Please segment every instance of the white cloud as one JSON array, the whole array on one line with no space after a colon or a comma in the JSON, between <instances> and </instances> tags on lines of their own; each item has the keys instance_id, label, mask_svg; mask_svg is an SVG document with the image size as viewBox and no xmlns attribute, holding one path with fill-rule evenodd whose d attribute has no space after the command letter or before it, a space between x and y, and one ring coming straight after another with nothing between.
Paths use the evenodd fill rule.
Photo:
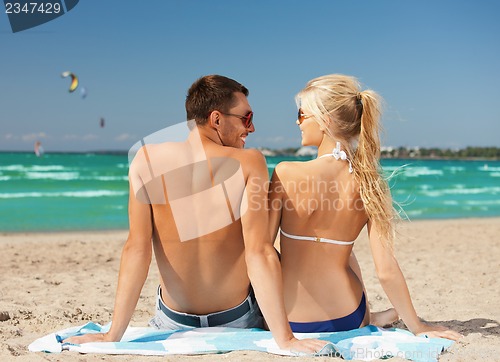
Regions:
<instances>
[{"instance_id":1,"label":"white cloud","mask_svg":"<svg viewBox=\"0 0 500 362\"><path fill-rule=\"evenodd\" d=\"M284 136L276 136L274 137L269 137L265 139L265 141L275 143L280 143L286 140Z\"/></svg>"},{"instance_id":2,"label":"white cloud","mask_svg":"<svg viewBox=\"0 0 500 362\"><path fill-rule=\"evenodd\" d=\"M38 132L40 133L35 133L25 134L21 136L22 141L27 142L31 142L42 139L49 138L47 134L44 132Z\"/></svg>"},{"instance_id":3,"label":"white cloud","mask_svg":"<svg viewBox=\"0 0 500 362\"><path fill-rule=\"evenodd\" d=\"M62 137L64 141L92 141L100 138L100 136L93 134L80 135L72 134L67 134Z\"/></svg>"},{"instance_id":4,"label":"white cloud","mask_svg":"<svg viewBox=\"0 0 500 362\"><path fill-rule=\"evenodd\" d=\"M86 134L88 135L84 135L82 138L83 141L90 141L95 140L100 138L100 136L93 134Z\"/></svg>"},{"instance_id":5,"label":"white cloud","mask_svg":"<svg viewBox=\"0 0 500 362\"><path fill-rule=\"evenodd\" d=\"M267 142L268 144L269 142L276 143L280 143L289 140L283 136L279 135L280 136L272 136L264 137L260 136L251 138L256 142L263 143Z\"/></svg>"},{"instance_id":6,"label":"white cloud","mask_svg":"<svg viewBox=\"0 0 500 362\"><path fill-rule=\"evenodd\" d=\"M122 133L114 138L114 140L120 142L132 140L137 140L137 138L133 135L131 135L127 133Z\"/></svg>"},{"instance_id":7,"label":"white cloud","mask_svg":"<svg viewBox=\"0 0 500 362\"><path fill-rule=\"evenodd\" d=\"M69 141L78 140L79 138L80 137L74 134L67 134L62 137L64 139L62 140Z\"/></svg>"},{"instance_id":8,"label":"white cloud","mask_svg":"<svg viewBox=\"0 0 500 362\"><path fill-rule=\"evenodd\" d=\"M404 123L409 121L408 120L402 117L399 111L395 109L388 107L390 108L385 111L383 118L384 121L392 121Z\"/></svg>"},{"instance_id":9,"label":"white cloud","mask_svg":"<svg viewBox=\"0 0 500 362\"><path fill-rule=\"evenodd\" d=\"M13 135L15 134L9 133L4 135L4 139L5 139L9 141L18 140L19 138L20 137Z\"/></svg>"}]
</instances>

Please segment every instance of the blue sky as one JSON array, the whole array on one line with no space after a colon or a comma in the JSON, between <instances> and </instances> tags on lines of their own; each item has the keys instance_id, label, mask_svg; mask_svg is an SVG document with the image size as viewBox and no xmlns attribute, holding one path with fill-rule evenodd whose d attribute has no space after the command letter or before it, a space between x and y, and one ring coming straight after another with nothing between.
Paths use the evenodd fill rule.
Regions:
<instances>
[{"instance_id":1,"label":"blue sky","mask_svg":"<svg viewBox=\"0 0 500 362\"><path fill-rule=\"evenodd\" d=\"M366 86L379 92L385 99L383 144L389 146L410 146L433 147L500 146L500 110L496 106L500 97L500 20L500 3L496 1L417 1L383 0L333 1L256 0L252 1L82 0L75 8L60 18L35 28L12 34L3 6L0 21L0 150L32 150L34 141L41 140L46 151L126 150L140 138L165 127L185 120L184 102L187 89L200 76L216 73L234 78L250 88L249 100L255 112L256 132L247 139L247 147L299 147L301 135L294 124L296 113L294 96L310 79L324 74L339 73L354 75ZM89 95L83 100L78 93L68 93L69 80L59 76L65 70L75 71ZM99 128L100 117L106 118L106 128Z\"/></svg>"}]
</instances>

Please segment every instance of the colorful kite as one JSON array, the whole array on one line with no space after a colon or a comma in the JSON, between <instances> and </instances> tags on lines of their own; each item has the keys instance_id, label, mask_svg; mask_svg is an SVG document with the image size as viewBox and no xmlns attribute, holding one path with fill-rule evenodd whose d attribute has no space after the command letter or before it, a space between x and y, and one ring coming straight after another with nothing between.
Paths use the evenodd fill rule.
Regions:
<instances>
[{"instance_id":1,"label":"colorful kite","mask_svg":"<svg viewBox=\"0 0 500 362\"><path fill-rule=\"evenodd\" d=\"M66 71L61 74L61 76L64 78L70 76L72 80L71 83L69 90L70 93L75 91L77 88L79 83L78 81L78 77L74 74L72 72Z\"/></svg>"}]
</instances>

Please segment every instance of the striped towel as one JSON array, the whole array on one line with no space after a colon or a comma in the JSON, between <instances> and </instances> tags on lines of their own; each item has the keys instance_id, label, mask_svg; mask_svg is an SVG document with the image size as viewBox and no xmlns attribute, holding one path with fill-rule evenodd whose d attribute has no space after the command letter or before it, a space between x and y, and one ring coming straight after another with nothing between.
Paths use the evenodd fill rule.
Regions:
<instances>
[{"instance_id":1,"label":"striped towel","mask_svg":"<svg viewBox=\"0 0 500 362\"><path fill-rule=\"evenodd\" d=\"M168 331L145 327L129 327L126 331L120 342L110 342L88 343L78 345L61 342L67 337L88 333L99 333L109 331L110 324L103 326L92 322L85 325L66 329L40 338L29 345L29 350L33 352L46 352L59 353L66 350L84 353L111 354L157 355L222 353L232 351L249 350L260 351L280 355L290 356L303 354L280 349L274 340L270 332L259 329L242 329L219 327L198 328L179 331ZM362 328L349 331L325 333L295 333L296 338L316 338L330 342L316 355L325 355L343 358L347 360L357 359L366 361L391 357L398 357L421 362L435 361L442 352L451 346L454 342L446 339L436 338L417 337L408 331L400 329L385 329L369 325Z\"/></svg>"}]
</instances>

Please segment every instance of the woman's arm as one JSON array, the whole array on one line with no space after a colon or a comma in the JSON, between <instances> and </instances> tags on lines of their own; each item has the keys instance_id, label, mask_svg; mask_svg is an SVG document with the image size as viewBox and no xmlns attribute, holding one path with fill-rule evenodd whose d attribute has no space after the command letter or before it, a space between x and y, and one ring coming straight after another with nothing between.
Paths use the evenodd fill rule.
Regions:
<instances>
[{"instance_id":1,"label":"woman's arm","mask_svg":"<svg viewBox=\"0 0 500 362\"><path fill-rule=\"evenodd\" d=\"M280 348L302 352L313 353L324 347L325 342L313 339L296 339L292 332L288 321L284 303L281 267L279 260L269 236L268 191L269 184L267 167L264 157L259 151L245 150L246 158L242 164L246 165L248 177L246 187L246 193L248 201L248 208L241 218L245 248L245 258L249 278L253 287L259 306L276 342Z\"/></svg>"},{"instance_id":2,"label":"woman's arm","mask_svg":"<svg viewBox=\"0 0 500 362\"><path fill-rule=\"evenodd\" d=\"M445 327L437 325L430 325L421 321L418 316L413 305L405 279L393 252L389 247L385 245L375 224L369 221L367 226L371 249L375 264L376 272L382 286L390 301L403 321L412 333L416 335L421 334L426 334L431 337L438 337L456 340L460 338L460 334Z\"/></svg>"}]
</instances>

